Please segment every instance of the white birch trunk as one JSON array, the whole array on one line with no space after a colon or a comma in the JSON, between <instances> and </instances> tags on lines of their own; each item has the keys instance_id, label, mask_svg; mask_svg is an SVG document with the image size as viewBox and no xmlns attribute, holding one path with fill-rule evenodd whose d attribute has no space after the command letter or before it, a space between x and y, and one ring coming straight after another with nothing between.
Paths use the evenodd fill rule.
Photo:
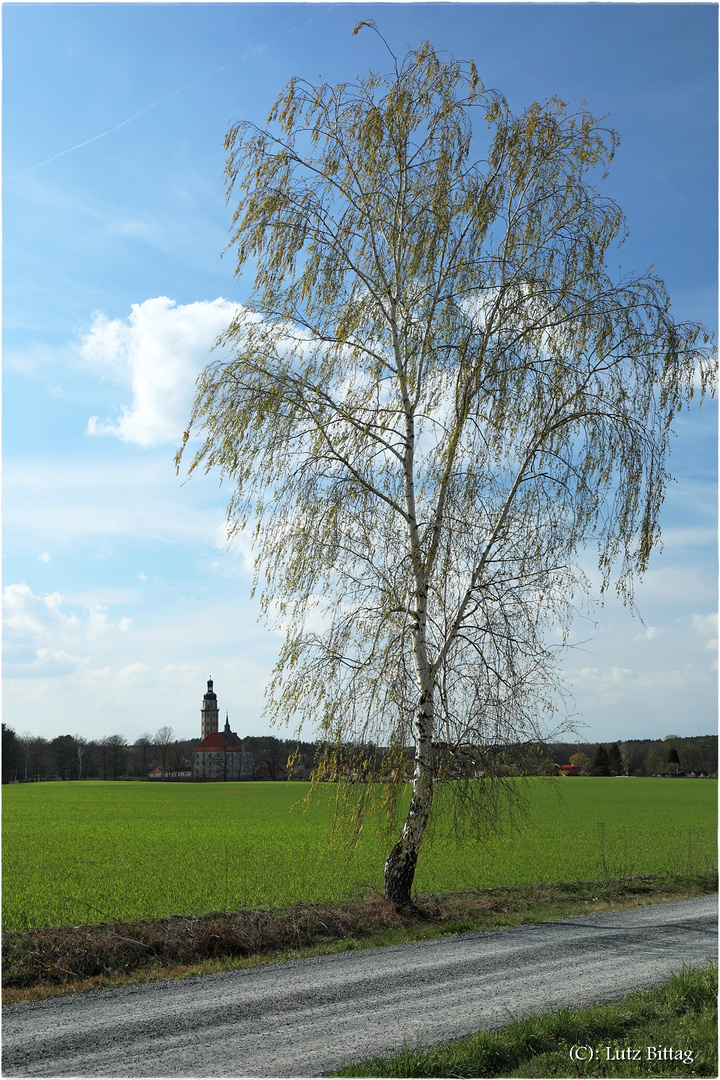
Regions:
<instances>
[{"instance_id":1,"label":"white birch trunk","mask_svg":"<svg viewBox=\"0 0 720 1080\"><path fill-rule=\"evenodd\" d=\"M411 893L417 861L423 836L431 811L433 795L432 737L434 722L433 686L429 685L419 704L414 724L416 735L415 764L412 787L413 792L407 817L400 837L387 858L384 870L384 894L399 910L412 907Z\"/></svg>"}]
</instances>

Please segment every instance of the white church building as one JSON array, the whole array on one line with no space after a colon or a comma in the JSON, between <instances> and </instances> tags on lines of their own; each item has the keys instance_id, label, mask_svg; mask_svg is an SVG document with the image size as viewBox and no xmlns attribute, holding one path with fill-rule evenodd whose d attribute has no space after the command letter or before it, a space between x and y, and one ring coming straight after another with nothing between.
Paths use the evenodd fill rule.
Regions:
<instances>
[{"instance_id":1,"label":"white church building","mask_svg":"<svg viewBox=\"0 0 720 1080\"><path fill-rule=\"evenodd\" d=\"M244 749L243 743L236 734L230 730L227 714L223 731L219 731L219 717L217 697L213 689L213 680L209 678L201 709L201 741L193 750L192 781L239 781L252 780L254 775L254 762L253 755Z\"/></svg>"}]
</instances>

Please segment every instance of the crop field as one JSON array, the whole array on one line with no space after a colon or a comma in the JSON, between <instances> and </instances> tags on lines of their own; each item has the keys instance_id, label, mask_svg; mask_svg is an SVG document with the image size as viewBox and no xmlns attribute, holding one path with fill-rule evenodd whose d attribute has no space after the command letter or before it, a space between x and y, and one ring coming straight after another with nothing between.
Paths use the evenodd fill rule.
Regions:
<instances>
[{"instance_id":1,"label":"crop field","mask_svg":"<svg viewBox=\"0 0 720 1080\"><path fill-rule=\"evenodd\" d=\"M299 902L322 903L349 899L382 886L382 866L389 844L368 828L352 850L328 838L332 811L328 789L307 810L303 802L309 785L300 783L164 784L88 782L6 785L3 789L3 921L5 931L267 907L282 908ZM441 826L420 857L415 884L418 892L448 892L517 884L595 880L635 875L703 872L716 867L716 781L606 778L531 780L526 789L531 811L518 830L459 848L448 842Z\"/></svg>"}]
</instances>

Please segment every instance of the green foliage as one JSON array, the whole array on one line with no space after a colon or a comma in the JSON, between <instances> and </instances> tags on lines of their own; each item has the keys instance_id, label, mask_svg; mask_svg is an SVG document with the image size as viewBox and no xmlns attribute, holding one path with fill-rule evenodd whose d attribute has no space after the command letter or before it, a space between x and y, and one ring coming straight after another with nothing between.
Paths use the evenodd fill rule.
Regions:
<instances>
[{"instance_id":1,"label":"green foliage","mask_svg":"<svg viewBox=\"0 0 720 1080\"><path fill-rule=\"evenodd\" d=\"M23 776L22 765L23 756L21 744L14 730L3 722L2 727L2 784L10 783Z\"/></svg>"},{"instance_id":2,"label":"green foliage","mask_svg":"<svg viewBox=\"0 0 720 1080\"><path fill-rule=\"evenodd\" d=\"M611 769L610 758L607 749L604 745L600 744L597 748L593 762L592 771L594 776L611 776Z\"/></svg>"},{"instance_id":3,"label":"green foliage","mask_svg":"<svg viewBox=\"0 0 720 1080\"><path fill-rule=\"evenodd\" d=\"M3 790L3 916L5 929L82 924L265 907L275 908L347 899L381 887L382 842L369 822L356 847L345 849L327 839L334 811L334 784L307 809L304 800L309 784L118 784L90 781L6 786ZM529 780L522 788L531 810L508 839L489 835L482 844L456 847L451 803L440 798L438 818L415 882L419 893L434 893L530 883L619 878L640 874L705 872L716 865L716 781L591 779L580 781ZM600 846L598 824L603 822L603 842ZM409 795L406 790L400 812L404 812Z\"/></svg>"},{"instance_id":4,"label":"green foliage","mask_svg":"<svg viewBox=\"0 0 720 1080\"><path fill-rule=\"evenodd\" d=\"M717 1016L718 968L709 966L703 969L684 968L661 986L631 994L620 1001L581 1009L563 1008L549 1014L525 1017L495 1032L484 1032L430 1049L405 1048L390 1057L352 1064L334 1075L385 1077L629 1077L660 1076L717 1077ZM691 1051L691 1062L650 1060L646 1047L672 1047ZM573 1046L593 1047L594 1060L573 1062L570 1051ZM621 1053L640 1049L639 1060L622 1059Z\"/></svg>"},{"instance_id":5,"label":"green foliage","mask_svg":"<svg viewBox=\"0 0 720 1080\"><path fill-rule=\"evenodd\" d=\"M621 749L617 742L610 745L608 752L608 762L611 775L623 775L624 771L624 766Z\"/></svg>"}]
</instances>

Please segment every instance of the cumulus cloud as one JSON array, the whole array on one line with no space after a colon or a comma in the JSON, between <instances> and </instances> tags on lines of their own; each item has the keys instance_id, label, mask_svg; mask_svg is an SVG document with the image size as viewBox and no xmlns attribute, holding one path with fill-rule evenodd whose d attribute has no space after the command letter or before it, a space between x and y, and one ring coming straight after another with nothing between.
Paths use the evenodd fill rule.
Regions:
<instances>
[{"instance_id":1,"label":"cumulus cloud","mask_svg":"<svg viewBox=\"0 0 720 1080\"><path fill-rule=\"evenodd\" d=\"M581 680L596 680L599 675L598 669L594 667L583 667L576 672L576 677Z\"/></svg>"},{"instance_id":2,"label":"cumulus cloud","mask_svg":"<svg viewBox=\"0 0 720 1080\"><path fill-rule=\"evenodd\" d=\"M118 671L117 676L120 681L127 683L133 683L139 680L146 681L148 677L152 674L152 669L146 664L142 662L135 662L124 666Z\"/></svg>"},{"instance_id":3,"label":"cumulus cloud","mask_svg":"<svg viewBox=\"0 0 720 1080\"><path fill-rule=\"evenodd\" d=\"M7 585L3 592L3 624L9 641L22 642L29 641L59 643L97 640L111 630L127 632L132 625L133 620L126 616L113 623L109 617L105 606L98 603L86 606L87 618L81 619L73 613L67 614L61 610L66 598L58 591L42 596L35 595L26 583ZM46 648L37 654L42 659L52 653ZM56 658L59 654L55 650L51 655Z\"/></svg>"},{"instance_id":4,"label":"cumulus cloud","mask_svg":"<svg viewBox=\"0 0 720 1080\"><path fill-rule=\"evenodd\" d=\"M6 586L3 592L3 623L6 629L21 637L47 638L60 632L64 634L75 632L79 625L79 621L75 615L66 615L59 610L66 597L56 591L41 597L35 596L26 582Z\"/></svg>"},{"instance_id":5,"label":"cumulus cloud","mask_svg":"<svg viewBox=\"0 0 720 1080\"><path fill-rule=\"evenodd\" d=\"M249 571L253 570L255 559L255 553L253 549L253 539L252 532L248 529L237 529L231 532L226 521L217 526L214 537L214 545L216 549L226 551L232 556L240 559L243 569Z\"/></svg>"},{"instance_id":6,"label":"cumulus cloud","mask_svg":"<svg viewBox=\"0 0 720 1080\"><path fill-rule=\"evenodd\" d=\"M108 630L113 629L126 633L131 627L133 620L128 617L123 617L116 623L112 623L108 615L106 606L99 604L92 604L88 609L88 616L86 628L86 635L89 640L93 640L105 634Z\"/></svg>"},{"instance_id":7,"label":"cumulus cloud","mask_svg":"<svg viewBox=\"0 0 720 1080\"><path fill-rule=\"evenodd\" d=\"M144 447L179 441L189 416L197 375L208 362L211 350L217 338L229 324L238 309L237 305L221 298L181 305L166 297L157 297L133 305L128 319L109 319L102 313L95 313L90 331L82 340L82 354L85 360L131 390L132 402L122 406L119 418L114 421L90 417L86 434L112 436Z\"/></svg>"},{"instance_id":8,"label":"cumulus cloud","mask_svg":"<svg viewBox=\"0 0 720 1080\"><path fill-rule=\"evenodd\" d=\"M85 666L90 658L66 653L66 650L56 650L44 647L36 650L37 665L45 676L55 676L68 673Z\"/></svg>"},{"instance_id":9,"label":"cumulus cloud","mask_svg":"<svg viewBox=\"0 0 720 1080\"><path fill-rule=\"evenodd\" d=\"M717 651L718 645L718 612L705 615L692 614L692 620L693 628L698 635L706 639L704 648L713 651Z\"/></svg>"}]
</instances>

